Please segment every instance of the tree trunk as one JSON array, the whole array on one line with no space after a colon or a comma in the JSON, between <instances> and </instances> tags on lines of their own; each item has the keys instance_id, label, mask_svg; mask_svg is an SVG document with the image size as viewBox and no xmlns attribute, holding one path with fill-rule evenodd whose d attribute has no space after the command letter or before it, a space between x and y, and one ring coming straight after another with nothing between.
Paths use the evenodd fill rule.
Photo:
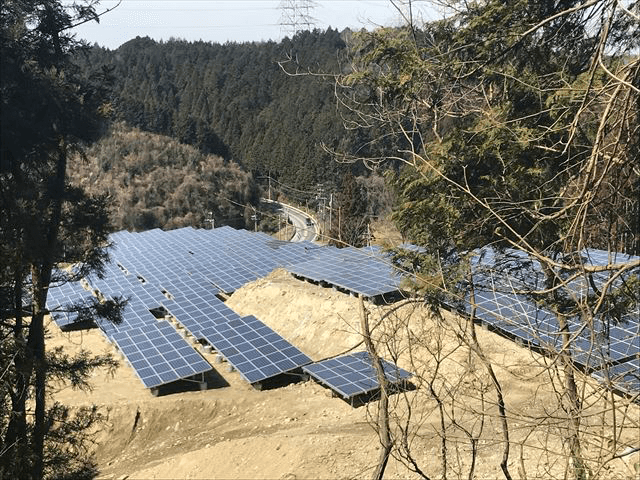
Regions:
<instances>
[{"instance_id":1,"label":"tree trunk","mask_svg":"<svg viewBox=\"0 0 640 480\"><path fill-rule=\"evenodd\" d=\"M59 146L55 177L49 192L50 208L50 216L44 230L45 234L45 241L39 262L32 266L33 302L33 315L31 323L29 338L34 357L35 379L35 417L32 442L33 446L34 460L32 471L33 478L42 478L44 471L44 444L48 429L46 422L46 387L47 367L45 355L44 322L44 317L46 313L46 301L56 254L62 211L62 202L65 191L67 153L65 140L61 138Z\"/></svg>"},{"instance_id":2,"label":"tree trunk","mask_svg":"<svg viewBox=\"0 0 640 480\"><path fill-rule=\"evenodd\" d=\"M559 325L563 343L561 357L564 375L564 390L565 402L564 407L569 415L569 425L568 440L569 448L574 470L574 476L576 480L582 480L587 478L587 469L581 454L580 433L580 426L581 422L580 413L581 408L575 378L574 368L571 356L571 335L566 318L562 315L557 315Z\"/></svg>"},{"instance_id":3,"label":"tree trunk","mask_svg":"<svg viewBox=\"0 0 640 480\"><path fill-rule=\"evenodd\" d=\"M555 312L562 340L562 348L560 354L560 359L563 366L564 380L564 389L562 402L562 406L569 416L569 426L566 440L568 444L571 458L574 470L574 479L581 480L587 478L587 469L581 453L580 436L580 414L581 408L575 378L574 368L571 356L571 333L565 316L560 313ZM556 286L556 276L554 271L547 265L541 264L545 275L545 285L548 290Z\"/></svg>"},{"instance_id":4,"label":"tree trunk","mask_svg":"<svg viewBox=\"0 0 640 480\"><path fill-rule=\"evenodd\" d=\"M14 476L23 477L28 475L28 455L16 455L15 452L28 452L28 445L26 439L27 434L26 405L29 381L32 370L32 358L26 348L23 332L22 309L22 279L18 274L15 279L14 296L14 312L15 316L14 339L16 346L16 351L13 360L16 376L14 388L10 391L11 401L11 410L6 432L2 443L0 478ZM16 272L21 272L22 268L16 267Z\"/></svg>"},{"instance_id":5,"label":"tree trunk","mask_svg":"<svg viewBox=\"0 0 640 480\"><path fill-rule=\"evenodd\" d=\"M377 423L381 449L379 460L373 476L373 480L382 480L392 448L392 442L390 430L388 396L388 383L382 365L381 361L376 352L375 347L371 339L367 312L364 305L364 300L360 296L360 305L361 327L363 338L380 386L380 399L378 407L378 416Z\"/></svg>"},{"instance_id":6,"label":"tree trunk","mask_svg":"<svg viewBox=\"0 0 640 480\"><path fill-rule=\"evenodd\" d=\"M44 320L46 305L47 288L43 287L45 281L48 288L51 269L43 272L35 266L32 270L32 279L34 287L34 299L33 314L30 329L29 339L30 349L33 356L33 364L35 375L35 411L32 444L34 455L32 474L34 479L42 478L44 469L44 440L47 432L46 423L46 366L44 336Z\"/></svg>"},{"instance_id":7,"label":"tree trunk","mask_svg":"<svg viewBox=\"0 0 640 480\"><path fill-rule=\"evenodd\" d=\"M476 311L475 294L473 279L471 276L470 281L470 295L471 311L469 319L469 324L473 348L483 364L493 383L496 393L503 439L503 453L500 466L506 480L512 480L508 467L508 463L510 448L509 427L506 412L506 408L501 386L493 369L491 363L485 356L480 347L475 330L475 323L474 323Z\"/></svg>"}]
</instances>

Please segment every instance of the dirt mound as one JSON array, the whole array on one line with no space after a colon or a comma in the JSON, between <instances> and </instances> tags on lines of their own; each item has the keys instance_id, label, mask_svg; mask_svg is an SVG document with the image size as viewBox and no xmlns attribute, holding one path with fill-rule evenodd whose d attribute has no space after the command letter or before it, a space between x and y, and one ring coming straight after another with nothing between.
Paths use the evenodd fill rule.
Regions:
<instances>
[{"instance_id":1,"label":"dirt mound","mask_svg":"<svg viewBox=\"0 0 640 480\"><path fill-rule=\"evenodd\" d=\"M363 349L359 332L358 299L332 289L293 279L286 271L279 269L268 276L246 285L235 292L227 302L228 306L241 315L254 315L266 323L299 349L316 361L352 349L357 346Z\"/></svg>"},{"instance_id":2,"label":"dirt mound","mask_svg":"<svg viewBox=\"0 0 640 480\"><path fill-rule=\"evenodd\" d=\"M134 407L117 408L111 411L112 428L104 432L104 440L110 443L109 447L100 449L99 462L105 466L103 473L131 472L134 478L284 478L319 476L337 478L345 473L324 464L329 456L343 456L336 451L343 444L360 445L362 449L371 442L371 427L361 421L361 415L343 402L329 399L324 389L312 383L303 383L268 391L245 391L243 396L232 389L216 392L180 394L178 398L162 398L157 402L146 402ZM352 445L345 453L354 451ZM352 470L347 475L358 473Z\"/></svg>"}]
</instances>

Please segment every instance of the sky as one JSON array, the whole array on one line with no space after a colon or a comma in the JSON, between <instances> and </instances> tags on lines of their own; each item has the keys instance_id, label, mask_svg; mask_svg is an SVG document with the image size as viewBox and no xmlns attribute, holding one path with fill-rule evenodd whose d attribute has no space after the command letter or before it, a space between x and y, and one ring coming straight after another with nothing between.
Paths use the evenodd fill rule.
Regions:
<instances>
[{"instance_id":1,"label":"sky","mask_svg":"<svg viewBox=\"0 0 640 480\"><path fill-rule=\"evenodd\" d=\"M302 4L302 0L122 0L117 7L101 17L100 23L92 22L82 25L74 30L78 39L85 39L91 44L95 43L113 50L136 36L148 36L156 40L183 39L191 41L201 40L215 43L264 41L269 40L278 41L292 32L281 24L287 18L285 12L291 13L292 9L282 10L281 5ZM312 6L308 16L314 19L314 27L324 30L329 27L336 28L340 31L347 27L357 31L363 28L370 30L378 26L395 26L401 24L401 17L389 0L311 0ZM96 10L102 12L118 4L116 0L101 0ZM425 18L429 13L431 20L436 17L427 10L424 2L417 1L414 6Z\"/></svg>"}]
</instances>

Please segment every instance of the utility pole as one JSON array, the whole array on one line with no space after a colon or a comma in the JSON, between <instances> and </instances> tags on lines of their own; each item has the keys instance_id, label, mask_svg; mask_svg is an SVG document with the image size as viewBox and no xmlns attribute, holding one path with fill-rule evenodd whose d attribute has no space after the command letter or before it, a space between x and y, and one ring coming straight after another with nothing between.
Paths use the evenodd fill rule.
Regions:
<instances>
[{"instance_id":1,"label":"utility pole","mask_svg":"<svg viewBox=\"0 0 640 480\"><path fill-rule=\"evenodd\" d=\"M333 230L332 229L332 218L333 194L331 191L330 195L329 204L329 231Z\"/></svg>"},{"instance_id":2,"label":"utility pole","mask_svg":"<svg viewBox=\"0 0 640 480\"><path fill-rule=\"evenodd\" d=\"M316 198L318 201L318 212L321 216L322 222L322 234L327 235L326 228L326 201L327 199L325 195L325 188L324 184L317 184L317 190Z\"/></svg>"},{"instance_id":3,"label":"utility pole","mask_svg":"<svg viewBox=\"0 0 640 480\"><path fill-rule=\"evenodd\" d=\"M257 232L257 224L259 217L259 213L257 212L255 208L253 208L254 213L251 217L251 218L254 222L254 232Z\"/></svg>"},{"instance_id":4,"label":"utility pole","mask_svg":"<svg viewBox=\"0 0 640 480\"><path fill-rule=\"evenodd\" d=\"M213 212L211 211L209 211L205 220L205 223L209 224L211 230L215 228L215 220L213 216Z\"/></svg>"},{"instance_id":5,"label":"utility pole","mask_svg":"<svg viewBox=\"0 0 640 480\"><path fill-rule=\"evenodd\" d=\"M323 211L322 215L323 221L323 229L325 232L325 234L328 234L326 227L326 197L323 197Z\"/></svg>"}]
</instances>

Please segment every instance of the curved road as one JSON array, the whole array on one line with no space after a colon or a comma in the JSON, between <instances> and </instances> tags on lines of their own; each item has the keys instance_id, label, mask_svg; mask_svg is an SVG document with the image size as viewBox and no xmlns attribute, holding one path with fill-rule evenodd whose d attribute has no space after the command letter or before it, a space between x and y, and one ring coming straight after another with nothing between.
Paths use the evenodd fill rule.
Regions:
<instances>
[{"instance_id":1,"label":"curved road","mask_svg":"<svg viewBox=\"0 0 640 480\"><path fill-rule=\"evenodd\" d=\"M286 214L295 228L295 233L290 241L295 242L299 242L306 241L313 242L317 236L318 226L314 219L305 212L290 205L284 204L266 199L262 199L263 201L272 203L278 205L284 216Z\"/></svg>"}]
</instances>

